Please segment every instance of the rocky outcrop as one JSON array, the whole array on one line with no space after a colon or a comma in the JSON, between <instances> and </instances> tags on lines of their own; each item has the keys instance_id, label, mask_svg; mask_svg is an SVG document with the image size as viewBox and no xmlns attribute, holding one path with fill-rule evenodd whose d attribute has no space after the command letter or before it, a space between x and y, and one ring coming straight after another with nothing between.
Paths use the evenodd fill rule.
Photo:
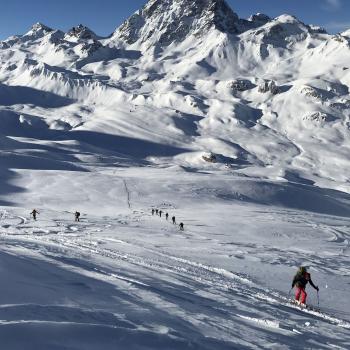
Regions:
<instances>
[{"instance_id":1,"label":"rocky outcrop","mask_svg":"<svg viewBox=\"0 0 350 350\"><path fill-rule=\"evenodd\" d=\"M279 93L279 89L275 81L271 80L265 80L259 85L258 90L261 93L271 93L275 95Z\"/></svg>"},{"instance_id":2,"label":"rocky outcrop","mask_svg":"<svg viewBox=\"0 0 350 350\"><path fill-rule=\"evenodd\" d=\"M65 39L70 40L68 39L87 40L97 40L98 38L96 34L91 30L87 27L81 24L77 25L79 26L74 27L67 32L65 38Z\"/></svg>"},{"instance_id":3,"label":"rocky outcrop","mask_svg":"<svg viewBox=\"0 0 350 350\"><path fill-rule=\"evenodd\" d=\"M248 80L244 79L236 79L232 81L231 80L228 84L228 87L234 92L242 92L250 89L253 88L254 85Z\"/></svg>"}]
</instances>

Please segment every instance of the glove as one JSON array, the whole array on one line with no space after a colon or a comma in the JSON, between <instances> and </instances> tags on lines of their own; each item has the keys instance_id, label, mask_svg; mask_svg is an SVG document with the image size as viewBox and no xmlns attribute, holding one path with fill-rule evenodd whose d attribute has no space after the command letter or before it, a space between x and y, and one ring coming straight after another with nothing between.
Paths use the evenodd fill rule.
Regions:
<instances>
[{"instance_id":1,"label":"glove","mask_svg":"<svg viewBox=\"0 0 350 350\"><path fill-rule=\"evenodd\" d=\"M319 287L317 285L315 289L318 291L319 291Z\"/></svg>"}]
</instances>

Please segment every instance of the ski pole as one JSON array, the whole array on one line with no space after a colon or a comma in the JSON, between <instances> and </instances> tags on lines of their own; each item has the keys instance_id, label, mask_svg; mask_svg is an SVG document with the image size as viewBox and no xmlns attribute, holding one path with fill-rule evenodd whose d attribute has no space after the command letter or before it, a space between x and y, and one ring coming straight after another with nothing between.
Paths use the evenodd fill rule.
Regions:
<instances>
[{"instance_id":1,"label":"ski pole","mask_svg":"<svg viewBox=\"0 0 350 350\"><path fill-rule=\"evenodd\" d=\"M293 288L292 287L289 291L288 296L289 299L290 297L290 295Z\"/></svg>"},{"instance_id":2,"label":"ski pole","mask_svg":"<svg viewBox=\"0 0 350 350\"><path fill-rule=\"evenodd\" d=\"M317 296L318 306L319 308L319 291L317 289Z\"/></svg>"}]
</instances>

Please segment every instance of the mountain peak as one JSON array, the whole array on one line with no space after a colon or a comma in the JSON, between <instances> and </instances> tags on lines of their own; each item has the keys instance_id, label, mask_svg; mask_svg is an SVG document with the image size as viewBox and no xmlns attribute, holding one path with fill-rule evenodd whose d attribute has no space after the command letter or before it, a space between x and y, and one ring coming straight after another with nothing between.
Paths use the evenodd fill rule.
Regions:
<instances>
[{"instance_id":1,"label":"mountain peak","mask_svg":"<svg viewBox=\"0 0 350 350\"><path fill-rule=\"evenodd\" d=\"M36 23L32 25L31 30L36 31L43 30L49 32L53 31L53 29L39 22Z\"/></svg>"},{"instance_id":2,"label":"mountain peak","mask_svg":"<svg viewBox=\"0 0 350 350\"><path fill-rule=\"evenodd\" d=\"M261 13L257 13L249 17L248 21L261 24L261 25L265 24L271 20L271 18L270 17L266 15Z\"/></svg>"},{"instance_id":3,"label":"mountain peak","mask_svg":"<svg viewBox=\"0 0 350 350\"><path fill-rule=\"evenodd\" d=\"M71 28L66 34L66 39L86 40L94 39L94 40L98 39L97 35L90 29L87 27L81 24L78 24L80 25Z\"/></svg>"},{"instance_id":4,"label":"mountain peak","mask_svg":"<svg viewBox=\"0 0 350 350\"><path fill-rule=\"evenodd\" d=\"M279 16L274 19L274 22L278 22L279 24L286 25L293 25L303 29L304 30L308 32L324 34L327 33L326 30L318 26L310 25L305 24L296 17L291 15L285 14Z\"/></svg>"},{"instance_id":5,"label":"mountain peak","mask_svg":"<svg viewBox=\"0 0 350 350\"><path fill-rule=\"evenodd\" d=\"M138 41L144 43L148 41L152 44L158 43L162 46L166 46L174 42L179 42L184 40L187 36L192 34L199 36L204 33L213 28L225 33L232 34L239 32L239 18L228 5L225 0L150 0L142 9L138 11L122 24L114 33L113 39L122 41L128 44L132 44Z\"/></svg>"},{"instance_id":6,"label":"mountain peak","mask_svg":"<svg viewBox=\"0 0 350 350\"><path fill-rule=\"evenodd\" d=\"M342 36L350 37L350 29L347 30L341 33Z\"/></svg>"},{"instance_id":7,"label":"mountain peak","mask_svg":"<svg viewBox=\"0 0 350 350\"><path fill-rule=\"evenodd\" d=\"M40 36L45 35L49 33L54 31L53 29L39 22L38 22L34 24L33 24L31 28L26 34L28 36Z\"/></svg>"},{"instance_id":8,"label":"mountain peak","mask_svg":"<svg viewBox=\"0 0 350 350\"><path fill-rule=\"evenodd\" d=\"M313 45L322 40L322 34L326 34L325 30L319 27L311 26L304 23L294 16L286 14L283 14L275 18L268 20L261 20L261 26L246 33L250 37L253 42L259 42L264 45L271 45L275 47L288 48L290 49L293 45L303 42L306 46L310 45L310 40L314 40ZM258 20L255 16L255 22ZM249 20L253 20L251 17Z\"/></svg>"}]
</instances>

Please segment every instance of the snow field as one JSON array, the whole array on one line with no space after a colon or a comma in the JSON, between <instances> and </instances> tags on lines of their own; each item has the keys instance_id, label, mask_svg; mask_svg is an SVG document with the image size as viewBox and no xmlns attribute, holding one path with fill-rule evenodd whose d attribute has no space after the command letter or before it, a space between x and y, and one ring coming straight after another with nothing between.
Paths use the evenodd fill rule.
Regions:
<instances>
[{"instance_id":1,"label":"snow field","mask_svg":"<svg viewBox=\"0 0 350 350\"><path fill-rule=\"evenodd\" d=\"M265 348L283 346L293 348L306 344L333 344L346 348L350 314L347 309L348 253L348 219L344 217L250 202L238 197L243 181L231 175L223 175L221 180L208 182L211 176L197 173L185 173L179 178L179 170L125 168L116 174L114 170L96 168L93 173L76 171L72 182L70 172L30 171L25 169L14 183L18 187L26 181L26 191L16 195L17 203L26 203L26 208L3 207L0 221L2 260L14 266L2 272L14 270L5 291L1 307L5 338L11 349L27 341L34 346L45 346L50 349L83 345L88 348L123 346L125 338L133 339L129 346L136 349L142 344L147 348L161 347L178 348L252 348L260 343ZM301 311L286 303L293 273L300 264L310 265L313 280L320 286L321 307L327 309L325 316ZM185 223L185 232L162 218L151 215L151 207L162 209ZM31 287L24 300L18 286L24 281L24 275ZM223 196L223 188L232 188L238 180L237 197ZM35 206L40 213L36 223L29 216L29 210ZM48 340L36 335L36 328L54 335ZM53 328L65 334L64 345L58 342ZM74 222L73 212L78 209L83 213L81 223ZM317 304L316 294L309 289L309 302ZM16 331L24 335L18 343L14 336ZM88 342L90 332L96 335L95 342ZM29 267L23 272L23 261ZM248 186L260 186L258 181Z\"/></svg>"}]
</instances>

